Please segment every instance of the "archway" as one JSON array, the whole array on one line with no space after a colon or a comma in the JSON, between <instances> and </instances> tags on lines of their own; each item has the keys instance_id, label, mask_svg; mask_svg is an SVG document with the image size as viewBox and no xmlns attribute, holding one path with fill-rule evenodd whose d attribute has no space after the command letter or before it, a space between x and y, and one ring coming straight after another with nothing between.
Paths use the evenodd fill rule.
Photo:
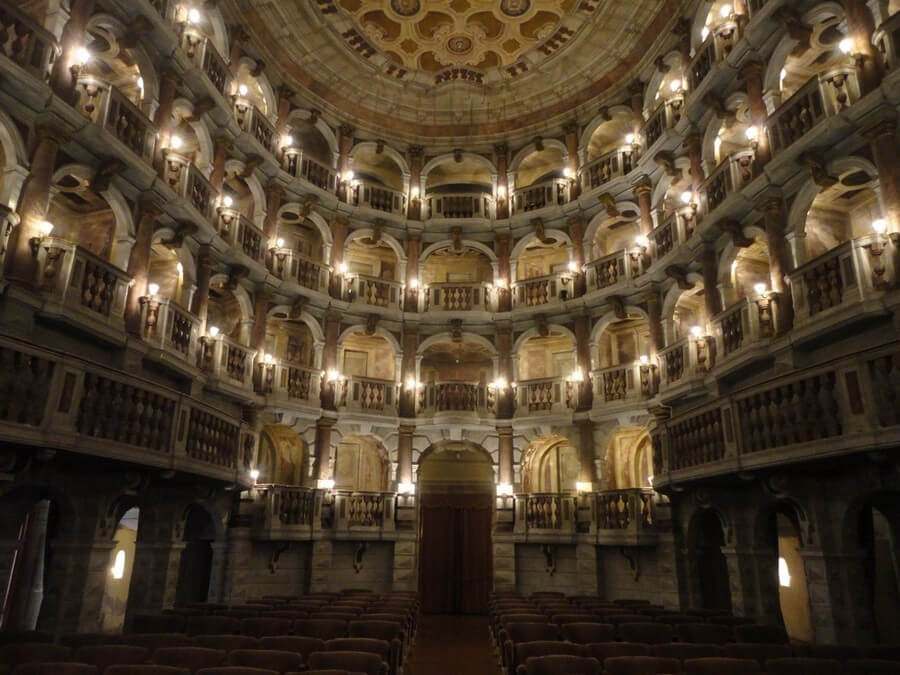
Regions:
<instances>
[{"instance_id":1,"label":"archway","mask_svg":"<svg viewBox=\"0 0 900 675\"><path fill-rule=\"evenodd\" d=\"M125 621L128 596L131 582L139 519L139 508L133 507L125 510L118 522L113 539L115 546L103 599L101 624L104 632L115 633L121 631Z\"/></svg>"},{"instance_id":2,"label":"archway","mask_svg":"<svg viewBox=\"0 0 900 675\"><path fill-rule=\"evenodd\" d=\"M856 583L866 586L860 596L870 598L869 608L874 624L874 639L880 645L900 645L900 627L897 622L897 608L900 603L900 535L900 494L888 493L869 499L860 510L857 523L857 546L863 557L863 578Z\"/></svg>"},{"instance_id":3,"label":"archway","mask_svg":"<svg viewBox=\"0 0 900 675\"><path fill-rule=\"evenodd\" d=\"M566 438L559 436L536 439L526 453L523 462L523 490L526 494L543 493L570 493L575 491L580 469L580 460L577 448Z\"/></svg>"},{"instance_id":4,"label":"archway","mask_svg":"<svg viewBox=\"0 0 900 675\"><path fill-rule=\"evenodd\" d=\"M184 531L185 548L182 552L176 591L176 604L182 606L188 603L207 602L209 595L209 589L212 573L213 551L212 542L216 537L216 528L211 514L202 506L195 504L188 507Z\"/></svg>"},{"instance_id":5,"label":"archway","mask_svg":"<svg viewBox=\"0 0 900 675\"><path fill-rule=\"evenodd\" d=\"M419 533L420 550L419 563L419 582L423 612L435 614L484 614L487 610L493 575L492 533L494 475L492 460L482 447L463 442L443 442L428 449L419 460L417 483L420 496Z\"/></svg>"},{"instance_id":6,"label":"archway","mask_svg":"<svg viewBox=\"0 0 900 675\"><path fill-rule=\"evenodd\" d=\"M716 513L710 510L701 510L692 518L688 533L691 569L690 574L691 582L694 586L692 595L695 606L702 609L731 610L732 606L728 568L726 559L722 549L725 543L725 535L722 524Z\"/></svg>"}]
</instances>

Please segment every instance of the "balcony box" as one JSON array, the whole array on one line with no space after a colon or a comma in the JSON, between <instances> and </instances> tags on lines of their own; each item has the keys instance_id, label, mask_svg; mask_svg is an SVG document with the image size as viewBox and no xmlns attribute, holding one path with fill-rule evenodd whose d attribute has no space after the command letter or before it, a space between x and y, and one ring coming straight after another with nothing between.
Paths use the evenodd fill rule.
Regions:
<instances>
[{"instance_id":1,"label":"balcony box","mask_svg":"<svg viewBox=\"0 0 900 675\"><path fill-rule=\"evenodd\" d=\"M510 203L512 214L517 214L535 211L554 206L561 206L569 202L570 196L570 181L566 178L557 178L515 190Z\"/></svg>"},{"instance_id":2,"label":"balcony box","mask_svg":"<svg viewBox=\"0 0 900 675\"><path fill-rule=\"evenodd\" d=\"M900 63L900 13L896 13L882 23L873 34L873 43L881 54L888 69L892 71L896 69Z\"/></svg>"},{"instance_id":3,"label":"balcony box","mask_svg":"<svg viewBox=\"0 0 900 675\"><path fill-rule=\"evenodd\" d=\"M712 337L702 337L698 339L690 337L685 337L668 346L659 352L660 370L660 392L670 396L675 393L702 387L704 379L715 363L715 343Z\"/></svg>"},{"instance_id":4,"label":"balcony box","mask_svg":"<svg viewBox=\"0 0 900 675\"><path fill-rule=\"evenodd\" d=\"M618 251L586 264L585 269L588 291L612 289L638 277L642 272L641 264L636 264L631 254L624 250Z\"/></svg>"},{"instance_id":5,"label":"balcony box","mask_svg":"<svg viewBox=\"0 0 900 675\"><path fill-rule=\"evenodd\" d=\"M716 64L725 61L737 42L740 38L740 32L738 24L733 21L726 21L712 32L697 50L688 70L691 92L699 90Z\"/></svg>"},{"instance_id":6,"label":"balcony box","mask_svg":"<svg viewBox=\"0 0 900 675\"><path fill-rule=\"evenodd\" d=\"M186 157L166 148L163 152L164 157L163 178L176 193L185 199L208 224L214 225L218 217L215 205L219 196L210 183L198 168Z\"/></svg>"},{"instance_id":7,"label":"balcony box","mask_svg":"<svg viewBox=\"0 0 900 675\"><path fill-rule=\"evenodd\" d=\"M586 192L602 187L614 179L623 177L630 173L634 167L637 158L633 148L620 148L607 153L595 159L581 168L582 190Z\"/></svg>"},{"instance_id":8,"label":"balcony box","mask_svg":"<svg viewBox=\"0 0 900 675\"><path fill-rule=\"evenodd\" d=\"M430 416L445 413L470 413L482 416L492 415L495 408L495 401L494 390L486 384L482 383L452 382L429 382L422 387L419 393L419 407L423 415Z\"/></svg>"},{"instance_id":9,"label":"balcony box","mask_svg":"<svg viewBox=\"0 0 900 675\"><path fill-rule=\"evenodd\" d=\"M492 299L492 285L485 283L432 283L423 289L421 307L422 311L449 311L453 312L468 311L481 311L488 312L493 311L495 305Z\"/></svg>"},{"instance_id":10,"label":"balcony box","mask_svg":"<svg viewBox=\"0 0 900 675\"><path fill-rule=\"evenodd\" d=\"M195 367L200 327L200 320L191 313L179 306L172 299L144 297L141 301L141 321L142 337L146 343L160 350L166 357L170 357L178 361Z\"/></svg>"},{"instance_id":11,"label":"balcony box","mask_svg":"<svg viewBox=\"0 0 900 675\"><path fill-rule=\"evenodd\" d=\"M673 96L662 103L652 112L642 128L642 134L644 138L644 154L649 153L655 144L662 138L666 131L673 129L682 119L684 112L684 98L681 94Z\"/></svg>"},{"instance_id":12,"label":"balcony box","mask_svg":"<svg viewBox=\"0 0 900 675\"><path fill-rule=\"evenodd\" d=\"M241 397L253 393L253 380L252 375L255 356L253 350L236 343L224 335L220 334L215 337L203 336L200 341L199 367L210 375L214 383L223 389Z\"/></svg>"},{"instance_id":13,"label":"balcony box","mask_svg":"<svg viewBox=\"0 0 900 675\"><path fill-rule=\"evenodd\" d=\"M494 200L491 196L481 192L461 193L430 193L425 195L425 219L464 219L475 218L490 219L495 217L495 205Z\"/></svg>"},{"instance_id":14,"label":"balcony box","mask_svg":"<svg viewBox=\"0 0 900 675\"><path fill-rule=\"evenodd\" d=\"M246 99L235 95L233 109L235 119L242 131L254 138L264 150L274 157L276 153L275 128L262 112Z\"/></svg>"},{"instance_id":15,"label":"balcony box","mask_svg":"<svg viewBox=\"0 0 900 675\"><path fill-rule=\"evenodd\" d=\"M334 494L334 511L335 515L334 530L334 538L379 539L395 531L394 512L394 493L358 492L348 492L340 491Z\"/></svg>"},{"instance_id":16,"label":"balcony box","mask_svg":"<svg viewBox=\"0 0 900 675\"><path fill-rule=\"evenodd\" d=\"M221 97L225 98L230 90L232 77L229 66L218 52L210 39L204 36L195 28L187 23L179 24L181 38L180 42L183 50L188 57L200 70L205 76L211 86Z\"/></svg>"},{"instance_id":17,"label":"balcony box","mask_svg":"<svg viewBox=\"0 0 900 675\"><path fill-rule=\"evenodd\" d=\"M257 391L278 401L311 405L315 407L319 407L322 374L320 370L276 359L273 363L257 363L258 375L258 382Z\"/></svg>"},{"instance_id":18,"label":"balcony box","mask_svg":"<svg viewBox=\"0 0 900 675\"><path fill-rule=\"evenodd\" d=\"M350 189L348 200L350 204L357 207L366 208L385 213L401 216L405 216L407 212L407 197L403 192L397 191L378 184L362 180L354 180Z\"/></svg>"},{"instance_id":19,"label":"balcony box","mask_svg":"<svg viewBox=\"0 0 900 675\"><path fill-rule=\"evenodd\" d=\"M765 297L753 299L745 298L711 319L717 346L717 366L746 352L763 341L773 338L776 334L774 301Z\"/></svg>"},{"instance_id":20,"label":"balcony box","mask_svg":"<svg viewBox=\"0 0 900 675\"><path fill-rule=\"evenodd\" d=\"M220 206L217 211L217 232L234 250L241 252L255 262L262 263L265 255L264 244L266 240L263 231L257 227L247 218L235 209Z\"/></svg>"},{"instance_id":21,"label":"balcony box","mask_svg":"<svg viewBox=\"0 0 900 675\"><path fill-rule=\"evenodd\" d=\"M87 120L104 129L136 155L148 164L152 164L156 143L157 129L150 119L117 88L96 78L88 76L79 78L76 89L77 95L76 108Z\"/></svg>"},{"instance_id":22,"label":"balcony box","mask_svg":"<svg viewBox=\"0 0 900 675\"><path fill-rule=\"evenodd\" d=\"M325 494L321 491L297 486L269 485L257 485L253 491L261 506L257 508L250 535L255 539L271 541L295 541L309 540L313 538L314 533L321 530L322 502Z\"/></svg>"},{"instance_id":23,"label":"balcony box","mask_svg":"<svg viewBox=\"0 0 900 675\"><path fill-rule=\"evenodd\" d=\"M5 32L0 54L28 72L42 82L49 82L52 67L61 52L54 35L35 22L25 13L8 4L4 4L0 9L0 24Z\"/></svg>"},{"instance_id":24,"label":"balcony box","mask_svg":"<svg viewBox=\"0 0 900 675\"><path fill-rule=\"evenodd\" d=\"M124 316L125 302L131 279L126 272L73 243L54 237L48 237L43 240L38 256L40 268L40 287L47 300L43 311L92 329L118 342L124 340Z\"/></svg>"},{"instance_id":25,"label":"balcony box","mask_svg":"<svg viewBox=\"0 0 900 675\"><path fill-rule=\"evenodd\" d=\"M330 266L304 256L297 252L287 248L275 248L270 251L268 257L269 268L273 275L280 279L294 281L300 286L324 294L328 289L331 271Z\"/></svg>"},{"instance_id":26,"label":"balcony box","mask_svg":"<svg viewBox=\"0 0 900 675\"><path fill-rule=\"evenodd\" d=\"M860 92L855 68L847 66L833 69L814 76L792 96L784 102L769 116L766 125L773 157L788 149L828 118L836 116L860 99Z\"/></svg>"},{"instance_id":27,"label":"balcony box","mask_svg":"<svg viewBox=\"0 0 900 675\"><path fill-rule=\"evenodd\" d=\"M693 213L689 208L671 214L659 225L647 235L651 243L651 254L653 262L657 263L664 259L667 255L690 240L696 227L696 218L692 217Z\"/></svg>"},{"instance_id":28,"label":"balcony box","mask_svg":"<svg viewBox=\"0 0 900 675\"><path fill-rule=\"evenodd\" d=\"M379 414L385 413L395 416L398 399L399 387L395 382L357 376L351 376L335 383L338 395L337 399L339 407L346 409Z\"/></svg>"},{"instance_id":29,"label":"balcony box","mask_svg":"<svg viewBox=\"0 0 900 675\"><path fill-rule=\"evenodd\" d=\"M699 191L702 201L700 208L700 219L712 213L731 196L738 192L754 178L754 165L755 153L751 150L736 153L724 159L701 185Z\"/></svg>"},{"instance_id":30,"label":"balcony box","mask_svg":"<svg viewBox=\"0 0 900 675\"><path fill-rule=\"evenodd\" d=\"M514 531L517 535L524 536L527 541L552 541L558 539L575 537L576 529L576 496L568 494L543 493L545 494L516 495L516 514Z\"/></svg>"},{"instance_id":31,"label":"balcony box","mask_svg":"<svg viewBox=\"0 0 900 675\"><path fill-rule=\"evenodd\" d=\"M298 148L283 148L281 163L282 167L287 173L296 178L302 179L324 191L333 194L337 191L337 176L335 171L305 154Z\"/></svg>"},{"instance_id":32,"label":"balcony box","mask_svg":"<svg viewBox=\"0 0 900 675\"><path fill-rule=\"evenodd\" d=\"M572 298L574 294L574 283L572 274L553 274L540 277L529 278L512 283L512 297L514 307L534 307L548 304L558 299L564 299Z\"/></svg>"},{"instance_id":33,"label":"balcony box","mask_svg":"<svg viewBox=\"0 0 900 675\"><path fill-rule=\"evenodd\" d=\"M354 303L375 307L401 309L401 303L403 295L404 283L386 280L366 275L356 274L349 278L348 284L353 293L353 299Z\"/></svg>"},{"instance_id":34,"label":"balcony box","mask_svg":"<svg viewBox=\"0 0 900 675\"><path fill-rule=\"evenodd\" d=\"M645 398L645 388L642 383L641 363L635 362L630 364L618 365L593 371L594 395L596 401L602 404L611 405L638 402Z\"/></svg>"},{"instance_id":35,"label":"balcony box","mask_svg":"<svg viewBox=\"0 0 900 675\"><path fill-rule=\"evenodd\" d=\"M649 487L624 490L605 491L595 495L596 502L595 523L598 543L602 545L651 545L656 543L658 531L655 516L655 501L658 497Z\"/></svg>"},{"instance_id":36,"label":"balcony box","mask_svg":"<svg viewBox=\"0 0 900 675\"><path fill-rule=\"evenodd\" d=\"M516 393L517 407L517 416L523 417L527 416L564 413L575 410L577 406L577 383L569 382L560 376L555 378L546 378L519 382Z\"/></svg>"}]
</instances>

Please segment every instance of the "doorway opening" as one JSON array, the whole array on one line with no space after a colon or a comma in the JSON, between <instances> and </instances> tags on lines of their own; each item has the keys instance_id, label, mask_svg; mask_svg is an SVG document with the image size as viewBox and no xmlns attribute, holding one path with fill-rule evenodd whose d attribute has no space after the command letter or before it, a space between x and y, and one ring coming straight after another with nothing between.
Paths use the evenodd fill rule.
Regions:
<instances>
[{"instance_id":1,"label":"doorway opening","mask_svg":"<svg viewBox=\"0 0 900 675\"><path fill-rule=\"evenodd\" d=\"M698 608L732 611L732 604L727 561L722 549L725 543L725 536L721 521L713 511L701 510L693 517L689 531L690 549L692 553L692 571L691 578L695 586L693 590L694 601Z\"/></svg>"},{"instance_id":2,"label":"doorway opening","mask_svg":"<svg viewBox=\"0 0 900 675\"><path fill-rule=\"evenodd\" d=\"M196 504L189 506L184 533L185 546L181 557L176 595L176 604L201 603L208 600L212 566L213 552L212 543L216 537L216 530L212 515L204 508Z\"/></svg>"},{"instance_id":3,"label":"doorway opening","mask_svg":"<svg viewBox=\"0 0 900 675\"><path fill-rule=\"evenodd\" d=\"M900 645L900 626L897 622L897 608L900 601L900 555L898 551L900 532L900 497L892 494L882 496L862 509L859 518L858 529L859 547L864 557L865 582L867 587L868 597L872 599L871 609L875 627L875 635L878 645Z\"/></svg>"},{"instance_id":4,"label":"doorway opening","mask_svg":"<svg viewBox=\"0 0 900 675\"><path fill-rule=\"evenodd\" d=\"M494 475L491 457L481 447L463 443L450 443L427 450L419 464L418 477L419 505L419 585L423 611L430 614L487 614L493 575L492 540Z\"/></svg>"}]
</instances>

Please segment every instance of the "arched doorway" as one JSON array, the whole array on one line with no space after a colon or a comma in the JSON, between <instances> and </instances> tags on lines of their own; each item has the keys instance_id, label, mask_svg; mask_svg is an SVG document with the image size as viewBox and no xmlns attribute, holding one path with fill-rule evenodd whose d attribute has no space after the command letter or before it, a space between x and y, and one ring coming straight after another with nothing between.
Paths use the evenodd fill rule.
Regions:
<instances>
[{"instance_id":1,"label":"arched doorway","mask_svg":"<svg viewBox=\"0 0 900 675\"><path fill-rule=\"evenodd\" d=\"M482 448L470 444L450 442L433 446L423 454L418 471L418 490L420 495L419 534L419 588L424 612L434 614L483 614L487 612L488 600L492 585L492 533L494 474L491 458Z\"/></svg>"},{"instance_id":2,"label":"arched doorway","mask_svg":"<svg viewBox=\"0 0 900 675\"><path fill-rule=\"evenodd\" d=\"M115 544L103 599L101 624L104 632L115 633L121 631L125 621L127 603L131 581L140 512L138 507L126 508L118 521L113 540Z\"/></svg>"},{"instance_id":3,"label":"arched doorway","mask_svg":"<svg viewBox=\"0 0 900 675\"><path fill-rule=\"evenodd\" d=\"M185 546L181 556L176 594L176 604L181 606L189 603L204 602L208 600L213 558L212 542L216 537L216 529L212 516L204 507L195 504L188 507L184 533Z\"/></svg>"},{"instance_id":4,"label":"arched doorway","mask_svg":"<svg viewBox=\"0 0 900 675\"><path fill-rule=\"evenodd\" d=\"M732 605L727 561L722 551L725 541L725 536L721 521L713 511L701 510L692 519L688 534L691 557L691 579L695 586L693 590L694 604L700 609L717 609L731 611Z\"/></svg>"},{"instance_id":5,"label":"arched doorway","mask_svg":"<svg viewBox=\"0 0 900 675\"><path fill-rule=\"evenodd\" d=\"M900 627L897 622L897 608L900 604L900 555L897 550L900 545L900 494L883 494L874 498L864 505L859 514L857 528L858 546L863 556L864 578L859 581L865 584L866 597L871 598L871 610L875 628L874 635L876 643L884 645L900 645Z\"/></svg>"}]
</instances>

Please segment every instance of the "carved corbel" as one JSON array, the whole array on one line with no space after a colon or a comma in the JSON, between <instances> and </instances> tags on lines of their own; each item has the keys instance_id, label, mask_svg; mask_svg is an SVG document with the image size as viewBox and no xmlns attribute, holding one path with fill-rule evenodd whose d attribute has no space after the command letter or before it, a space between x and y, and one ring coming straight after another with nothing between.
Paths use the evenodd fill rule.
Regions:
<instances>
[{"instance_id":1,"label":"carved corbel","mask_svg":"<svg viewBox=\"0 0 900 675\"><path fill-rule=\"evenodd\" d=\"M262 157L258 155L251 155L246 159L244 167L240 174L240 177L245 178L249 178L258 167L262 165L264 161Z\"/></svg>"},{"instance_id":2,"label":"carved corbel","mask_svg":"<svg viewBox=\"0 0 900 675\"><path fill-rule=\"evenodd\" d=\"M452 250L456 252L461 252L463 247L462 246L462 226L455 226L451 229L452 245Z\"/></svg>"},{"instance_id":3,"label":"carved corbel","mask_svg":"<svg viewBox=\"0 0 900 675\"><path fill-rule=\"evenodd\" d=\"M620 320L623 320L627 318L627 313L624 300L621 296L615 295L607 297L607 301L616 318Z\"/></svg>"},{"instance_id":4,"label":"carved corbel","mask_svg":"<svg viewBox=\"0 0 900 675\"><path fill-rule=\"evenodd\" d=\"M319 203L319 197L314 194L307 194L302 197L301 202L301 215L305 218L311 213L313 206Z\"/></svg>"},{"instance_id":5,"label":"carved corbel","mask_svg":"<svg viewBox=\"0 0 900 675\"><path fill-rule=\"evenodd\" d=\"M809 172L814 182L821 188L826 189L833 186L839 182L837 178L832 176L828 172L824 158L817 154L812 152L800 154L799 161Z\"/></svg>"},{"instance_id":6,"label":"carved corbel","mask_svg":"<svg viewBox=\"0 0 900 675\"><path fill-rule=\"evenodd\" d=\"M91 180L91 187L97 192L102 192L109 189L112 179L119 175L125 169L125 165L121 160L115 159L108 159L100 166Z\"/></svg>"},{"instance_id":7,"label":"carved corbel","mask_svg":"<svg viewBox=\"0 0 900 675\"><path fill-rule=\"evenodd\" d=\"M656 59L654 63L656 67L658 72L665 74L671 70L670 65L666 64L664 56L660 54Z\"/></svg>"},{"instance_id":8,"label":"carved corbel","mask_svg":"<svg viewBox=\"0 0 900 675\"><path fill-rule=\"evenodd\" d=\"M792 39L799 41L798 49L801 54L810 48L810 42L812 35L812 30L807 26L803 24L798 13L793 9L788 6L783 6L776 10L772 15L775 20L783 25Z\"/></svg>"},{"instance_id":9,"label":"carved corbel","mask_svg":"<svg viewBox=\"0 0 900 675\"><path fill-rule=\"evenodd\" d=\"M451 319L449 324L451 337L453 341L462 341L463 323L462 319Z\"/></svg>"},{"instance_id":10,"label":"carved corbel","mask_svg":"<svg viewBox=\"0 0 900 675\"><path fill-rule=\"evenodd\" d=\"M315 108L308 110L309 117L308 121L311 125L315 126L319 120L321 116L321 111Z\"/></svg>"},{"instance_id":11,"label":"carved corbel","mask_svg":"<svg viewBox=\"0 0 900 675\"><path fill-rule=\"evenodd\" d=\"M544 314L536 314L534 317L538 334L542 337L548 337L550 334L549 326L547 316Z\"/></svg>"},{"instance_id":12,"label":"carved corbel","mask_svg":"<svg viewBox=\"0 0 900 675\"><path fill-rule=\"evenodd\" d=\"M670 278L676 281L680 289L685 290L690 290L694 288L694 284L687 279L688 271L686 268L680 265L669 265L665 270L666 275Z\"/></svg>"},{"instance_id":13,"label":"carved corbel","mask_svg":"<svg viewBox=\"0 0 900 675\"><path fill-rule=\"evenodd\" d=\"M535 147L535 150L539 152L544 150L544 144L542 136L537 136L533 139L533 143Z\"/></svg>"},{"instance_id":14,"label":"carved corbel","mask_svg":"<svg viewBox=\"0 0 900 675\"><path fill-rule=\"evenodd\" d=\"M379 316L376 314L368 314L366 320L365 333L367 336L371 336L375 335L375 334L379 320Z\"/></svg>"},{"instance_id":15,"label":"carved corbel","mask_svg":"<svg viewBox=\"0 0 900 675\"><path fill-rule=\"evenodd\" d=\"M174 251L179 249L183 246L185 238L191 236L197 232L198 228L194 223L185 222L179 224L179 226L171 239L160 242L163 246Z\"/></svg>"},{"instance_id":16,"label":"carved corbel","mask_svg":"<svg viewBox=\"0 0 900 675\"><path fill-rule=\"evenodd\" d=\"M733 245L738 248L746 248L751 246L754 242L754 240L745 236L743 230L743 226L735 220L723 220L718 223L719 228L724 232L730 235Z\"/></svg>"},{"instance_id":17,"label":"carved corbel","mask_svg":"<svg viewBox=\"0 0 900 675\"><path fill-rule=\"evenodd\" d=\"M119 40L119 46L130 49L137 46L141 38L147 35L152 30L153 26L151 22L145 17L140 15L133 20L127 26L123 36Z\"/></svg>"},{"instance_id":18,"label":"carved corbel","mask_svg":"<svg viewBox=\"0 0 900 675\"><path fill-rule=\"evenodd\" d=\"M378 218L374 221L372 229L373 229L372 240L375 244L379 243L381 241L385 224L385 220Z\"/></svg>"},{"instance_id":19,"label":"carved corbel","mask_svg":"<svg viewBox=\"0 0 900 675\"><path fill-rule=\"evenodd\" d=\"M675 157L671 152L665 151L659 151L654 157L654 162L664 170L667 176L671 177L676 182L682 178L682 170L675 166Z\"/></svg>"},{"instance_id":20,"label":"carved corbel","mask_svg":"<svg viewBox=\"0 0 900 675\"><path fill-rule=\"evenodd\" d=\"M607 214L611 218L616 218L621 216L621 214L617 207L615 198L610 193L604 193L598 196L598 200L605 209Z\"/></svg>"},{"instance_id":21,"label":"carved corbel","mask_svg":"<svg viewBox=\"0 0 900 675\"><path fill-rule=\"evenodd\" d=\"M233 291L237 288L241 280L249 277L250 270L246 266L240 265L231 265L228 270L228 279L225 285L226 289Z\"/></svg>"},{"instance_id":22,"label":"carved corbel","mask_svg":"<svg viewBox=\"0 0 900 675\"><path fill-rule=\"evenodd\" d=\"M463 150L458 148L453 150L454 163L455 162L460 164L463 160Z\"/></svg>"},{"instance_id":23,"label":"carved corbel","mask_svg":"<svg viewBox=\"0 0 900 675\"><path fill-rule=\"evenodd\" d=\"M735 112L728 110L723 100L711 93L707 93L702 99L704 104L712 110L718 119L723 121L727 127L732 125L736 118Z\"/></svg>"},{"instance_id":24,"label":"carved corbel","mask_svg":"<svg viewBox=\"0 0 900 675\"><path fill-rule=\"evenodd\" d=\"M376 140L376 154L381 154L384 152L385 146L385 142L383 139L380 139Z\"/></svg>"},{"instance_id":25,"label":"carved corbel","mask_svg":"<svg viewBox=\"0 0 900 675\"><path fill-rule=\"evenodd\" d=\"M308 298L304 296L300 296L294 302L289 312L288 318L292 320L299 320L308 303Z\"/></svg>"},{"instance_id":26,"label":"carved corbel","mask_svg":"<svg viewBox=\"0 0 900 675\"><path fill-rule=\"evenodd\" d=\"M601 119L605 121L612 121L612 115L608 106L603 106L599 109L598 113Z\"/></svg>"},{"instance_id":27,"label":"carved corbel","mask_svg":"<svg viewBox=\"0 0 900 675\"><path fill-rule=\"evenodd\" d=\"M545 244L549 243L546 236L544 223L542 219L537 218L532 220L532 224L534 227L536 236L541 243Z\"/></svg>"},{"instance_id":28,"label":"carved corbel","mask_svg":"<svg viewBox=\"0 0 900 675\"><path fill-rule=\"evenodd\" d=\"M192 123L201 121L203 115L213 109L216 105L212 97L206 96L194 102L191 115L185 118L185 121ZM228 147L230 150L230 144Z\"/></svg>"}]
</instances>

